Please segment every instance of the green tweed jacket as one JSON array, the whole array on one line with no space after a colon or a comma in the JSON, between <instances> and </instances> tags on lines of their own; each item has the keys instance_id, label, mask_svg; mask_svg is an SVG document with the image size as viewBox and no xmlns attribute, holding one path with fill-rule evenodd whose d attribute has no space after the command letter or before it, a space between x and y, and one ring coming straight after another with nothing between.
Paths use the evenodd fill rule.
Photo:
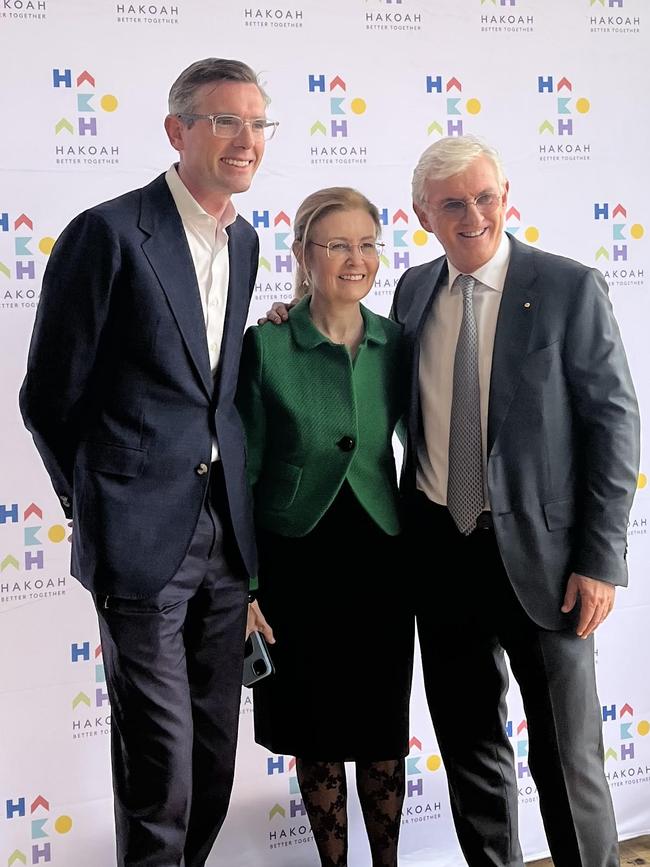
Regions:
<instances>
[{"instance_id":1,"label":"green tweed jacket","mask_svg":"<svg viewBox=\"0 0 650 867\"><path fill-rule=\"evenodd\" d=\"M237 401L247 434L249 477L254 491L256 523L268 531L291 537L303 536L312 530L329 507L346 480L371 518L389 535L396 535L400 529L396 472L391 440L396 423L406 410L405 362L400 325L361 307L366 332L353 362L346 346L334 344L317 330L310 317L308 296L290 310L288 326L267 325L250 327L245 333Z\"/></svg>"}]
</instances>

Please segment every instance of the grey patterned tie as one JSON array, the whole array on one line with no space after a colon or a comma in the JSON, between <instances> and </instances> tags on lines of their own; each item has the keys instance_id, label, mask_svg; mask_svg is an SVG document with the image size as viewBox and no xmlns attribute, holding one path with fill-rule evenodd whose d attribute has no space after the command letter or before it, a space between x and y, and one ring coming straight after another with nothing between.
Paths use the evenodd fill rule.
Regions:
<instances>
[{"instance_id":1,"label":"grey patterned tie","mask_svg":"<svg viewBox=\"0 0 650 867\"><path fill-rule=\"evenodd\" d=\"M472 276L459 275L455 282L463 293L463 315L455 353L450 431L447 500L448 508L460 532L467 536L475 527L477 518L484 506L483 470L478 359L478 336L473 306L473 292L475 280Z\"/></svg>"}]
</instances>

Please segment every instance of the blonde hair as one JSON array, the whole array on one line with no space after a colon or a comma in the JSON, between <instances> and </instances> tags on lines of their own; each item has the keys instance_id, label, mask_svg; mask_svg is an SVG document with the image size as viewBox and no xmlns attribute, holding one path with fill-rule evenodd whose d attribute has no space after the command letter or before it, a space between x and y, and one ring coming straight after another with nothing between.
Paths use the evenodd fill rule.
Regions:
<instances>
[{"instance_id":1,"label":"blonde hair","mask_svg":"<svg viewBox=\"0 0 650 867\"><path fill-rule=\"evenodd\" d=\"M294 222L294 245L299 244L302 254L302 263L298 261L295 280L295 296L300 298L310 293L309 280L309 275L305 265L306 250L312 234L312 230L320 220L330 213L337 211L345 211L358 209L366 211L371 217L376 227L376 236L379 237L381 230L381 223L377 207L358 191L349 187L330 187L315 192L306 197L298 208Z\"/></svg>"}]
</instances>

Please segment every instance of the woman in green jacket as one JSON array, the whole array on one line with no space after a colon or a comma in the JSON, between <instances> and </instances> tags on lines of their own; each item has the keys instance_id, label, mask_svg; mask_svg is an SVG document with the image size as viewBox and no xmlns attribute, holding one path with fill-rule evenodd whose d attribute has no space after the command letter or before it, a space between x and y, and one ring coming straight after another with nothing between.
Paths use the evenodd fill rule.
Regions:
<instances>
[{"instance_id":1,"label":"woman in green jacket","mask_svg":"<svg viewBox=\"0 0 650 867\"><path fill-rule=\"evenodd\" d=\"M392 435L406 404L405 366L399 326L359 304L373 287L381 252L379 211L362 194L350 188L328 188L310 195L297 210L293 251L298 263L297 294L305 296L291 309L287 325L251 327L245 334L238 402L247 433L249 472L253 489L260 558L259 607L272 626L276 641L272 649L276 673L254 687L255 739L275 753L295 756L298 781L323 866L347 864L347 832L345 760L356 762L356 781L374 864L395 866L404 790L404 757L408 752L408 712L413 650L413 618L409 608L408 576L401 573L399 538L400 518ZM256 627L267 630L262 616Z\"/></svg>"}]
</instances>

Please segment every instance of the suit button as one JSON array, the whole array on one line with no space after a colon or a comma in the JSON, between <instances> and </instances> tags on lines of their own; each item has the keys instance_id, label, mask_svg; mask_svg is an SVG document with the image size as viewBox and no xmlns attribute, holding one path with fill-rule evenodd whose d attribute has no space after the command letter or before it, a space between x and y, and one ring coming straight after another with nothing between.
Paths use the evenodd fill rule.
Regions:
<instances>
[{"instance_id":1,"label":"suit button","mask_svg":"<svg viewBox=\"0 0 650 867\"><path fill-rule=\"evenodd\" d=\"M200 476L204 475L209 472L208 471L208 465L204 463L200 463L196 468L195 470L196 474Z\"/></svg>"},{"instance_id":2,"label":"suit button","mask_svg":"<svg viewBox=\"0 0 650 867\"><path fill-rule=\"evenodd\" d=\"M60 500L63 506L67 508L70 506L70 502L69 498L65 495L60 495Z\"/></svg>"},{"instance_id":3,"label":"suit button","mask_svg":"<svg viewBox=\"0 0 650 867\"><path fill-rule=\"evenodd\" d=\"M353 438L348 436L343 436L337 443L337 445L342 451L347 452L352 451L355 445L355 442Z\"/></svg>"}]
</instances>

